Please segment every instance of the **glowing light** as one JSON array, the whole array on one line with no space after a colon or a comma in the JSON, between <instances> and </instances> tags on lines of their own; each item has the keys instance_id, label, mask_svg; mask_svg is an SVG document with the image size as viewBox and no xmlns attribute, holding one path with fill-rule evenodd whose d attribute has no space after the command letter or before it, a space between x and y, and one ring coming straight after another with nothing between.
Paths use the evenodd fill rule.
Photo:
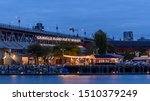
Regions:
<instances>
[{"instance_id":1,"label":"glowing light","mask_svg":"<svg viewBox=\"0 0 150 101\"><path fill-rule=\"evenodd\" d=\"M5 56L2 58L5 59L7 57Z\"/></svg>"},{"instance_id":2,"label":"glowing light","mask_svg":"<svg viewBox=\"0 0 150 101\"><path fill-rule=\"evenodd\" d=\"M111 73L116 74L116 72L114 71Z\"/></svg>"},{"instance_id":3,"label":"glowing light","mask_svg":"<svg viewBox=\"0 0 150 101\"><path fill-rule=\"evenodd\" d=\"M16 55L12 55L12 58L15 59L16 57Z\"/></svg>"},{"instance_id":4,"label":"glowing light","mask_svg":"<svg viewBox=\"0 0 150 101\"><path fill-rule=\"evenodd\" d=\"M81 73L79 72L78 70L77 74Z\"/></svg>"},{"instance_id":5,"label":"glowing light","mask_svg":"<svg viewBox=\"0 0 150 101\"><path fill-rule=\"evenodd\" d=\"M80 39L70 38L66 38L56 37L52 37L40 36L36 36L37 39L42 40L55 41L70 41L77 42L81 42L81 40Z\"/></svg>"}]
</instances>

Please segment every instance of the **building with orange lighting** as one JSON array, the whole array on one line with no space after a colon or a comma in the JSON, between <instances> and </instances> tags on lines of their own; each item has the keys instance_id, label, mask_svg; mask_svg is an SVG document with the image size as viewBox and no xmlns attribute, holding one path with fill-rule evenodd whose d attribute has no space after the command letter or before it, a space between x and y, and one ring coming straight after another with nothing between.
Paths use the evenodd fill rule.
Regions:
<instances>
[{"instance_id":1,"label":"building with orange lighting","mask_svg":"<svg viewBox=\"0 0 150 101\"><path fill-rule=\"evenodd\" d=\"M31 56L27 54L27 48L30 44L34 43L38 43L43 46L53 46L57 44L61 41L70 41L78 43L80 46L82 42L83 37L82 39L81 37L55 32L53 32L45 31L43 25L40 23L37 24L37 25L32 28L26 28L17 26L2 24L0 24L0 65L14 65L31 64L35 64L35 60L34 57L28 57Z\"/></svg>"}]
</instances>

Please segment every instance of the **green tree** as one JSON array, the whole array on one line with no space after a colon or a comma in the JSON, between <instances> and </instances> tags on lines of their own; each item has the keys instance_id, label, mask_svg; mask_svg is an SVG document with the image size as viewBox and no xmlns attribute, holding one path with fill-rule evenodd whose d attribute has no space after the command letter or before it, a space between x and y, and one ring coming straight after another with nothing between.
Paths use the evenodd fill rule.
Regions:
<instances>
[{"instance_id":1,"label":"green tree","mask_svg":"<svg viewBox=\"0 0 150 101\"><path fill-rule=\"evenodd\" d=\"M32 44L28 46L28 52L33 55L38 56L36 57L42 56L43 53L41 52L43 52L42 47L40 44L36 43L37 44Z\"/></svg>"},{"instance_id":2,"label":"green tree","mask_svg":"<svg viewBox=\"0 0 150 101\"><path fill-rule=\"evenodd\" d=\"M54 48L47 46L41 46L40 44L36 43L34 44L32 44L28 46L28 52L32 54L33 55L38 56L36 57L43 56L52 55L52 49Z\"/></svg>"},{"instance_id":3,"label":"green tree","mask_svg":"<svg viewBox=\"0 0 150 101\"><path fill-rule=\"evenodd\" d=\"M53 54L53 47L47 46L43 46L42 49L42 56L52 56Z\"/></svg>"},{"instance_id":4,"label":"green tree","mask_svg":"<svg viewBox=\"0 0 150 101\"><path fill-rule=\"evenodd\" d=\"M101 30L97 31L94 35L94 41L99 54L106 54L106 52L108 48L107 38L106 33Z\"/></svg>"},{"instance_id":5,"label":"green tree","mask_svg":"<svg viewBox=\"0 0 150 101\"><path fill-rule=\"evenodd\" d=\"M53 56L62 56L63 54L63 52L60 46L61 45L57 45L53 47Z\"/></svg>"},{"instance_id":6,"label":"green tree","mask_svg":"<svg viewBox=\"0 0 150 101\"><path fill-rule=\"evenodd\" d=\"M148 50L146 48L142 47L137 47L137 49L136 50L140 53L140 57L142 55L148 55Z\"/></svg>"},{"instance_id":7,"label":"green tree","mask_svg":"<svg viewBox=\"0 0 150 101\"><path fill-rule=\"evenodd\" d=\"M36 56L36 64L38 64L38 57L42 56L42 50L43 52L42 47L40 44L36 43L37 44L32 44L28 46L28 52L32 55Z\"/></svg>"},{"instance_id":8,"label":"green tree","mask_svg":"<svg viewBox=\"0 0 150 101\"><path fill-rule=\"evenodd\" d=\"M54 50L53 51L55 56L63 56L64 54L67 55L80 55L81 53L81 52L80 48L79 48L77 43L72 42L68 41L64 42L60 42L58 45L54 46Z\"/></svg>"},{"instance_id":9,"label":"green tree","mask_svg":"<svg viewBox=\"0 0 150 101\"><path fill-rule=\"evenodd\" d=\"M124 59L126 60L130 60L134 58L135 56L135 55L127 51L126 51L124 55Z\"/></svg>"},{"instance_id":10,"label":"green tree","mask_svg":"<svg viewBox=\"0 0 150 101\"><path fill-rule=\"evenodd\" d=\"M34 44L32 44L28 46L28 51L31 55L36 56L36 64L38 64L38 58L41 57L45 58L47 56L51 56L52 54L52 47L44 46L39 45L41 44L36 43Z\"/></svg>"}]
</instances>

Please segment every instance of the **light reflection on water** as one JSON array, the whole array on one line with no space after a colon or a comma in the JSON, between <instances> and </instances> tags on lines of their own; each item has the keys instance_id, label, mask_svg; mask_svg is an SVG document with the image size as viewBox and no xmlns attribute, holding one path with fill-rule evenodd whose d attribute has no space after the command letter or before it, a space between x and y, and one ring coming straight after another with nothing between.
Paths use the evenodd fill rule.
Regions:
<instances>
[{"instance_id":1,"label":"light reflection on water","mask_svg":"<svg viewBox=\"0 0 150 101\"><path fill-rule=\"evenodd\" d=\"M14 75L9 76L5 75L6 76L0 76L0 84L150 84L150 75L57 75L41 75L37 76L31 75L26 76Z\"/></svg>"},{"instance_id":2,"label":"light reflection on water","mask_svg":"<svg viewBox=\"0 0 150 101\"><path fill-rule=\"evenodd\" d=\"M150 79L150 75L148 75L146 76L149 81Z\"/></svg>"}]
</instances>

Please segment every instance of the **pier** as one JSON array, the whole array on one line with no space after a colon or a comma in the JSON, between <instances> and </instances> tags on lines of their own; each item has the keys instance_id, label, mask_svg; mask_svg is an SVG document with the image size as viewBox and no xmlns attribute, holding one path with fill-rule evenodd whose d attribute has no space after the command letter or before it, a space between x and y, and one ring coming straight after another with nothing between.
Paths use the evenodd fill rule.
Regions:
<instances>
[{"instance_id":1,"label":"pier","mask_svg":"<svg viewBox=\"0 0 150 101\"><path fill-rule=\"evenodd\" d=\"M150 74L150 67L148 66L131 66L115 65L106 65L84 66L47 66L41 65L43 66L0 66L0 75L114 75L131 74Z\"/></svg>"}]
</instances>

